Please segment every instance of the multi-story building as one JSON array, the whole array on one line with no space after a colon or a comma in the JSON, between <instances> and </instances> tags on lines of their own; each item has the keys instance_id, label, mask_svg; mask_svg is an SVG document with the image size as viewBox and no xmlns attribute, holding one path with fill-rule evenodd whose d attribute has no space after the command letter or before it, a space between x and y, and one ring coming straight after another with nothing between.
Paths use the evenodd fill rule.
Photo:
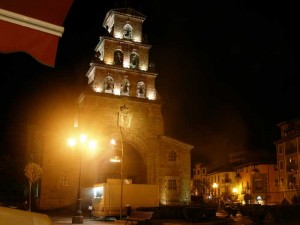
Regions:
<instances>
[{"instance_id":1,"label":"multi-story building","mask_svg":"<svg viewBox=\"0 0 300 225\"><path fill-rule=\"evenodd\" d=\"M300 195L299 162L300 164L300 118L289 121L285 121L276 125L280 128L281 138L275 142L277 154L278 172L277 184L279 187L279 191L278 195L282 198L284 198L291 202L296 201L300 202L298 199Z\"/></svg>"},{"instance_id":2,"label":"multi-story building","mask_svg":"<svg viewBox=\"0 0 300 225\"><path fill-rule=\"evenodd\" d=\"M201 163L195 163L193 171L193 178L192 195L199 196L203 196L204 200L218 199L219 200L228 200L228 199L232 200L232 197L235 186L235 180L236 174L235 170L226 166L220 167L210 170L209 169L209 165Z\"/></svg>"},{"instance_id":3,"label":"multi-story building","mask_svg":"<svg viewBox=\"0 0 300 225\"><path fill-rule=\"evenodd\" d=\"M229 164L229 166L221 167L210 170L205 166L200 163L195 164L193 178L193 190L192 194L197 195L203 195L206 200L216 198L224 203L229 202L249 203L270 204L280 203L283 199L279 194L278 181L277 183L278 172L276 163L270 163L252 162L233 166ZM205 170L205 174L201 172Z\"/></svg>"},{"instance_id":4,"label":"multi-story building","mask_svg":"<svg viewBox=\"0 0 300 225\"><path fill-rule=\"evenodd\" d=\"M39 208L44 209L49 209L73 205L76 199L78 181L81 181L83 200L87 201L92 198L92 189L95 183L104 183L109 179L126 179L134 183L159 185L159 198L161 204L188 204L190 200L190 187L191 153L192 146L164 135L164 124L162 114L162 102L155 86L155 80L158 75L149 65L149 55L150 45L144 42L142 24L147 17L131 8L111 9L104 18L103 26L108 32L107 36L102 36L95 49L96 57L90 64L90 68L86 74L88 81L87 89L78 97L78 111L75 117L74 125L77 131L84 131L97 140L100 146L93 154L80 148L72 150L65 145L66 130L50 129L37 131L36 129L31 129L30 140L28 147L32 152L39 152L40 160L44 173L41 181L39 197ZM120 150L124 155L121 171L118 165L112 165L109 160L115 152L120 156ZM113 138L119 143L119 147L112 150L108 142Z\"/></svg>"},{"instance_id":5,"label":"multi-story building","mask_svg":"<svg viewBox=\"0 0 300 225\"><path fill-rule=\"evenodd\" d=\"M276 163L271 163L254 162L250 163L244 164L235 167L236 171L236 188L237 200L242 203L272 204L279 203L283 200L279 198L277 194L278 192L278 187L276 181L278 172Z\"/></svg>"},{"instance_id":6,"label":"multi-story building","mask_svg":"<svg viewBox=\"0 0 300 225\"><path fill-rule=\"evenodd\" d=\"M235 181L236 173L233 169L227 166L221 166L223 167L216 168L207 172L206 180L207 182L207 189L206 193L209 193L209 198L216 198L224 202L230 202L235 201L235 189L236 185Z\"/></svg>"},{"instance_id":7,"label":"multi-story building","mask_svg":"<svg viewBox=\"0 0 300 225\"><path fill-rule=\"evenodd\" d=\"M192 195L198 196L199 195L206 195L206 192L208 184L207 181L206 166L199 162L195 164L193 169L192 188Z\"/></svg>"}]
</instances>

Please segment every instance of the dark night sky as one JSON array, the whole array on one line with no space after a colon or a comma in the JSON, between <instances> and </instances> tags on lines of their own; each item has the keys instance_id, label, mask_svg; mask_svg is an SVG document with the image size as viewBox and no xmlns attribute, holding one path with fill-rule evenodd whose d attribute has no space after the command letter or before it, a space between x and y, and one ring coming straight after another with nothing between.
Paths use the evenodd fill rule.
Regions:
<instances>
[{"instance_id":1,"label":"dark night sky","mask_svg":"<svg viewBox=\"0 0 300 225\"><path fill-rule=\"evenodd\" d=\"M228 152L239 150L257 150L266 149L271 152L276 151L273 142L280 138L277 123L295 118L300 116L299 91L300 86L299 71L299 14L294 1L195 1L188 0L181 3L170 1L147 0L141 1L116 1L105 4L101 1L75 0L64 24L65 31L59 43L55 68L51 68L39 63L25 53L5 54L0 55L1 75L2 80L1 85L1 131L4 135L12 124L17 125L47 120L50 112L67 116L76 98L87 81L85 74L94 55L94 49L101 35L106 34L102 25L106 12L113 8L122 7L126 4L147 16L143 28L152 46L150 53L150 61L155 63L158 76L156 81L157 89L164 102L163 112L166 134L196 147L192 152L193 162L213 158L220 162Z\"/></svg>"}]
</instances>

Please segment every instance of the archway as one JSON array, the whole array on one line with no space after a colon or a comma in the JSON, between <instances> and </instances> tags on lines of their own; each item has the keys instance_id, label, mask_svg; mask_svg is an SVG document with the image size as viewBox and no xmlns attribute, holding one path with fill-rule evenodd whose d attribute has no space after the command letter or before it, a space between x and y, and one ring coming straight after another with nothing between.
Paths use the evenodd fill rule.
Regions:
<instances>
[{"instance_id":1,"label":"archway","mask_svg":"<svg viewBox=\"0 0 300 225\"><path fill-rule=\"evenodd\" d=\"M138 150L131 145L124 141L124 161L123 159L124 165L123 178L128 179L132 181L132 183L139 184L143 184L147 183L147 169L146 165L145 160ZM120 169L120 162L114 163L109 160L116 156L121 156L121 150L117 149L118 150L109 150L99 158L97 167L97 183L106 183L108 179L120 179L121 170Z\"/></svg>"}]
</instances>

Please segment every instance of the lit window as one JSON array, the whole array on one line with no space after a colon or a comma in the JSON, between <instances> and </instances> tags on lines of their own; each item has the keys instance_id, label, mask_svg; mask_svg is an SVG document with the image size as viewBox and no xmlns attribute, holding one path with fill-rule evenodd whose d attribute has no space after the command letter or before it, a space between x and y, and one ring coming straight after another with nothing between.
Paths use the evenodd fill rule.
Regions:
<instances>
[{"instance_id":1,"label":"lit window","mask_svg":"<svg viewBox=\"0 0 300 225\"><path fill-rule=\"evenodd\" d=\"M99 186L101 187L95 187L94 190L94 198L101 198L103 195L103 186Z\"/></svg>"},{"instance_id":2,"label":"lit window","mask_svg":"<svg viewBox=\"0 0 300 225\"><path fill-rule=\"evenodd\" d=\"M294 172L296 171L298 167L297 162L295 158L288 158L286 164L286 168L287 172Z\"/></svg>"}]
</instances>

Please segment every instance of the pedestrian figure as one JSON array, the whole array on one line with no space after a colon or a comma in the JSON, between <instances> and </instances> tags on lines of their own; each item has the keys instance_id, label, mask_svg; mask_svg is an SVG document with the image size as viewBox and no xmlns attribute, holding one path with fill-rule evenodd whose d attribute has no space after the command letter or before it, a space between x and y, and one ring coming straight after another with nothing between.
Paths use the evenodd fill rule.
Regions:
<instances>
[{"instance_id":1,"label":"pedestrian figure","mask_svg":"<svg viewBox=\"0 0 300 225\"><path fill-rule=\"evenodd\" d=\"M93 209L92 205L89 205L88 208L89 214L89 218L92 219L93 217Z\"/></svg>"}]
</instances>

